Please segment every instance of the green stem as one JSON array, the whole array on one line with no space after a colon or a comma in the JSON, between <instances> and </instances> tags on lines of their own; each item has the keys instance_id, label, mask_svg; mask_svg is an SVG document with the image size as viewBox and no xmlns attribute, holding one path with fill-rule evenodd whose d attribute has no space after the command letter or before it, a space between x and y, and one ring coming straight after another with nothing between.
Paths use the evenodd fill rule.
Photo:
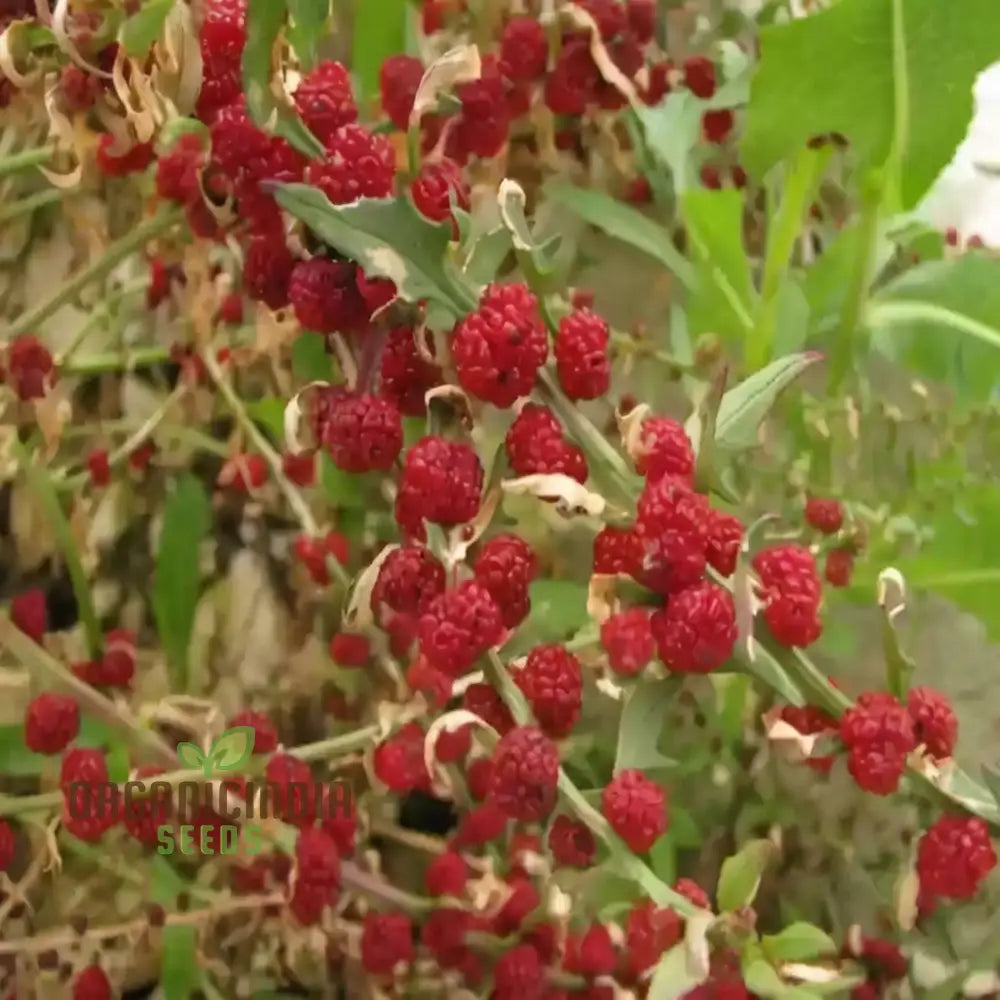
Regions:
<instances>
[{"instance_id":1,"label":"green stem","mask_svg":"<svg viewBox=\"0 0 1000 1000\"><path fill-rule=\"evenodd\" d=\"M126 285L103 300L99 307L93 311L86 321L72 338L69 344L60 353L56 362L61 371L68 371L67 364L72 356L94 329L101 325L105 320L109 318L115 306L131 295L138 291L144 291L149 285L149 277L143 277Z\"/></svg>"},{"instance_id":2,"label":"green stem","mask_svg":"<svg viewBox=\"0 0 1000 1000\"><path fill-rule=\"evenodd\" d=\"M54 153L54 147L46 146L24 150L0 159L0 178L4 178L35 166L43 165L50 161Z\"/></svg>"},{"instance_id":3,"label":"green stem","mask_svg":"<svg viewBox=\"0 0 1000 1000\"><path fill-rule=\"evenodd\" d=\"M6 338L11 340L21 335L34 331L65 304L73 300L90 283L104 276L122 261L149 241L168 230L178 222L182 216L180 207L170 206L140 225L111 245L102 257L79 272L62 286L54 296L28 312L22 313L7 330Z\"/></svg>"},{"instance_id":4,"label":"green stem","mask_svg":"<svg viewBox=\"0 0 1000 1000\"><path fill-rule=\"evenodd\" d=\"M23 444L15 438L11 440L11 449L44 511L69 573L80 619L86 635L88 654L92 659L99 657L103 647L102 630L91 598L90 587L71 528L62 507L62 503L54 484L45 470L35 465Z\"/></svg>"},{"instance_id":5,"label":"green stem","mask_svg":"<svg viewBox=\"0 0 1000 1000\"><path fill-rule=\"evenodd\" d=\"M66 196L64 192L57 189L46 189L5 205L0 211L0 225L6 224L21 216L31 214L37 210L60 201Z\"/></svg>"},{"instance_id":6,"label":"green stem","mask_svg":"<svg viewBox=\"0 0 1000 1000\"><path fill-rule=\"evenodd\" d=\"M832 349L829 372L828 397L835 397L853 366L856 331L862 320L876 257L882 186L881 177L872 176L867 181L863 195L860 223L860 252L856 260L846 303Z\"/></svg>"},{"instance_id":7,"label":"green stem","mask_svg":"<svg viewBox=\"0 0 1000 1000\"><path fill-rule=\"evenodd\" d=\"M60 374L85 376L132 370L169 362L172 358L167 348L150 347L126 351L104 352L68 362L59 368Z\"/></svg>"}]
</instances>

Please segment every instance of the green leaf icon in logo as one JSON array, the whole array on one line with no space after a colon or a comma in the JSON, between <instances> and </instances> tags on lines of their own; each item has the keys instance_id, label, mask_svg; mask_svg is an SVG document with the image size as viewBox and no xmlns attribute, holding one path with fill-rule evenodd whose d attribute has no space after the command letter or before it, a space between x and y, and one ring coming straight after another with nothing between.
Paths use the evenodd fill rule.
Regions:
<instances>
[{"instance_id":1,"label":"green leaf icon in logo","mask_svg":"<svg viewBox=\"0 0 1000 1000\"><path fill-rule=\"evenodd\" d=\"M193 770L198 769L203 769L207 775L210 771L210 760L196 744L189 742L183 742L178 745L177 750L178 758L185 767Z\"/></svg>"},{"instance_id":2,"label":"green leaf icon in logo","mask_svg":"<svg viewBox=\"0 0 1000 1000\"><path fill-rule=\"evenodd\" d=\"M255 729L250 726L239 726L227 730L215 741L209 751L209 769L216 771L232 771L241 767L252 754L255 736Z\"/></svg>"}]
</instances>

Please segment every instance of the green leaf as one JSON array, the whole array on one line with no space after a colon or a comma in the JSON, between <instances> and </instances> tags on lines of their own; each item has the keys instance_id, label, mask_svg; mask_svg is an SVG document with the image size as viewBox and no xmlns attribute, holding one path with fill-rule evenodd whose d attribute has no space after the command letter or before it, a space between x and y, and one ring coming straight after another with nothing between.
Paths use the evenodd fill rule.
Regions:
<instances>
[{"instance_id":1,"label":"green leaf","mask_svg":"<svg viewBox=\"0 0 1000 1000\"><path fill-rule=\"evenodd\" d=\"M685 89L669 94L658 106L639 108L636 113L645 134L646 144L650 152L671 171L675 194L682 195L690 190L696 176L692 168L691 155L701 138L701 119L708 105Z\"/></svg>"},{"instance_id":2,"label":"green leaf","mask_svg":"<svg viewBox=\"0 0 1000 1000\"><path fill-rule=\"evenodd\" d=\"M976 252L948 260L932 261L913 268L885 286L871 299L865 319L873 331L873 343L882 353L905 364L926 379L951 383L959 390L961 402L984 402L1000 383L1000 261Z\"/></svg>"},{"instance_id":3,"label":"green leaf","mask_svg":"<svg viewBox=\"0 0 1000 1000\"><path fill-rule=\"evenodd\" d=\"M536 289L540 283L554 273L553 254L557 248L560 239L557 234L542 244L538 243L529 226L526 215L526 197L524 191L516 182L506 180L501 183L498 198L501 221L511 238L512 245L519 264L530 286Z\"/></svg>"},{"instance_id":4,"label":"green leaf","mask_svg":"<svg viewBox=\"0 0 1000 1000\"><path fill-rule=\"evenodd\" d=\"M199 770L204 768L208 759L201 749L196 744L189 742L183 742L177 745L177 752L178 758L185 767L192 770Z\"/></svg>"},{"instance_id":5,"label":"green leaf","mask_svg":"<svg viewBox=\"0 0 1000 1000\"><path fill-rule=\"evenodd\" d=\"M175 488L166 501L153 581L152 606L160 639L173 675L175 692L186 690L188 682L188 651L200 590L201 574L200 547L211 526L211 509L210 502L200 481L192 475L186 473L177 480Z\"/></svg>"},{"instance_id":6,"label":"green leaf","mask_svg":"<svg viewBox=\"0 0 1000 1000\"><path fill-rule=\"evenodd\" d=\"M124 783L128 778L131 767L131 755L129 745L125 739L118 737L110 740L106 756L109 780L118 783Z\"/></svg>"},{"instance_id":7,"label":"green leaf","mask_svg":"<svg viewBox=\"0 0 1000 1000\"><path fill-rule=\"evenodd\" d=\"M717 903L720 911L724 912L735 911L751 904L756 895L765 870L775 851L773 843L768 840L761 839L749 841L741 848L738 853L726 859L721 868L717 890Z\"/></svg>"},{"instance_id":8,"label":"green leaf","mask_svg":"<svg viewBox=\"0 0 1000 1000\"><path fill-rule=\"evenodd\" d=\"M279 104L272 88L272 62L275 44L285 22L285 4L272 0L249 0L246 19L246 41L242 56L242 81L249 115L259 128L270 128L307 157L322 157L325 152L323 145L307 128L289 104Z\"/></svg>"},{"instance_id":9,"label":"green leaf","mask_svg":"<svg viewBox=\"0 0 1000 1000\"><path fill-rule=\"evenodd\" d=\"M189 1000L193 995L199 980L199 966L197 952L197 927L190 925L175 925L165 926L162 932L161 984L164 1000Z\"/></svg>"},{"instance_id":10,"label":"green leaf","mask_svg":"<svg viewBox=\"0 0 1000 1000\"><path fill-rule=\"evenodd\" d=\"M317 49L324 36L330 13L330 0L287 0L289 18L288 39L305 73L315 67L317 60Z\"/></svg>"},{"instance_id":11,"label":"green leaf","mask_svg":"<svg viewBox=\"0 0 1000 1000\"><path fill-rule=\"evenodd\" d=\"M285 401L276 397L265 397L258 400L249 401L244 404L248 413L255 422L261 425L276 442L284 443L284 423Z\"/></svg>"},{"instance_id":12,"label":"green leaf","mask_svg":"<svg viewBox=\"0 0 1000 1000\"><path fill-rule=\"evenodd\" d=\"M999 806L1000 804L1000 771L994 768L988 767L982 767L983 780L986 786Z\"/></svg>"},{"instance_id":13,"label":"green leaf","mask_svg":"<svg viewBox=\"0 0 1000 1000\"><path fill-rule=\"evenodd\" d=\"M791 962L806 961L824 956L835 956L838 950L837 946L827 933L815 926L804 922L796 922L783 929L780 933L773 935L765 935L762 940L765 951L774 961Z\"/></svg>"},{"instance_id":14,"label":"green leaf","mask_svg":"<svg viewBox=\"0 0 1000 1000\"><path fill-rule=\"evenodd\" d=\"M749 990L766 1000L787 1000L791 987L783 981L771 964L762 958L755 958L743 965L742 971L744 983Z\"/></svg>"},{"instance_id":15,"label":"green leaf","mask_svg":"<svg viewBox=\"0 0 1000 1000\"><path fill-rule=\"evenodd\" d=\"M445 271L445 259L452 232L448 222L436 225L421 217L408 199L363 199L347 206L333 206L320 190L301 184L275 185L275 196L280 206L306 223L315 234L335 249L359 263L368 275L388 278L394 282L399 296L408 303L428 299L448 311L453 321L477 305L477 297Z\"/></svg>"},{"instance_id":16,"label":"green leaf","mask_svg":"<svg viewBox=\"0 0 1000 1000\"><path fill-rule=\"evenodd\" d=\"M716 446L721 449L735 451L756 447L758 428L780 393L806 369L821 359L823 355L813 352L805 352L778 359L737 385L723 396L716 423Z\"/></svg>"},{"instance_id":17,"label":"green leaf","mask_svg":"<svg viewBox=\"0 0 1000 1000\"><path fill-rule=\"evenodd\" d=\"M914 207L949 161L967 131L973 108L971 88L979 71L1000 58L1000 9L990 0L957 0L945 5L936 0L843 0L819 14L760 30L761 60L753 82L740 160L758 176L802 146L813 136L838 132L850 139L852 159L864 166L880 166L888 161L894 142L898 147L902 207ZM831 87L829 67L848 67Z\"/></svg>"},{"instance_id":18,"label":"green leaf","mask_svg":"<svg viewBox=\"0 0 1000 1000\"><path fill-rule=\"evenodd\" d=\"M291 348L291 361L293 374L298 378L308 382L317 381L330 383L334 380L334 368L333 361L326 349L326 338L321 334L306 330L297 337Z\"/></svg>"},{"instance_id":19,"label":"green leaf","mask_svg":"<svg viewBox=\"0 0 1000 1000\"><path fill-rule=\"evenodd\" d=\"M485 233L478 237L473 244L463 267L463 272L467 280L478 289L484 287L495 279L500 268L513 249L511 235L506 229L501 227Z\"/></svg>"},{"instance_id":20,"label":"green leaf","mask_svg":"<svg viewBox=\"0 0 1000 1000\"><path fill-rule=\"evenodd\" d=\"M53 760L50 756L32 752L25 746L25 729L23 724L0 726L0 773L12 777L23 777L41 775ZM112 733L106 723L85 715L81 720L80 730L73 744L82 747L102 747L108 744Z\"/></svg>"},{"instance_id":21,"label":"green leaf","mask_svg":"<svg viewBox=\"0 0 1000 1000\"><path fill-rule=\"evenodd\" d=\"M690 190L681 197L681 213L685 223L689 245L698 277L698 289L692 295L687 308L689 325L694 336L709 331L731 341L740 342L752 328L758 297L752 283L748 257L743 245L743 198L738 190Z\"/></svg>"},{"instance_id":22,"label":"green leaf","mask_svg":"<svg viewBox=\"0 0 1000 1000\"><path fill-rule=\"evenodd\" d=\"M381 65L386 58L406 51L406 23L408 18L413 16L406 0L379 0L375 3L369 2L357 3L354 8L352 60L352 69L358 77L363 96L368 100L379 94L379 73Z\"/></svg>"},{"instance_id":23,"label":"green leaf","mask_svg":"<svg viewBox=\"0 0 1000 1000\"><path fill-rule=\"evenodd\" d=\"M671 763L657 750L663 733L664 721L671 703L675 700L679 687L678 678L669 678L641 681L634 687L627 700L620 719L614 773L631 768L647 770Z\"/></svg>"},{"instance_id":24,"label":"green leaf","mask_svg":"<svg viewBox=\"0 0 1000 1000\"><path fill-rule=\"evenodd\" d=\"M176 0L144 0L139 9L122 23L119 34L119 41L128 55L134 57L145 56L162 32L166 19Z\"/></svg>"},{"instance_id":25,"label":"green leaf","mask_svg":"<svg viewBox=\"0 0 1000 1000\"><path fill-rule=\"evenodd\" d=\"M190 134L200 134L207 145L208 141L208 130L205 124L194 118L177 117L167 122L159 132L156 140L158 149L162 152L170 150L183 135Z\"/></svg>"},{"instance_id":26,"label":"green leaf","mask_svg":"<svg viewBox=\"0 0 1000 1000\"><path fill-rule=\"evenodd\" d=\"M691 265L675 246L668 229L645 216L641 212L598 191L581 188L564 182L550 181L543 187L544 195L551 201L570 211L608 235L627 243L657 260L678 277L685 286L692 288L696 283L696 275Z\"/></svg>"},{"instance_id":27,"label":"green leaf","mask_svg":"<svg viewBox=\"0 0 1000 1000\"><path fill-rule=\"evenodd\" d=\"M587 611L587 585L579 581L542 579L534 581L530 586L529 593L531 607L528 618L516 631L513 637L503 648L503 655L508 658L521 655L537 644L566 641L575 634L590 620Z\"/></svg>"},{"instance_id":28,"label":"green leaf","mask_svg":"<svg viewBox=\"0 0 1000 1000\"><path fill-rule=\"evenodd\" d=\"M210 759L212 769L216 771L230 771L238 769L252 754L254 745L255 731L252 726L238 726L229 729L222 733L218 739L213 742L208 755Z\"/></svg>"},{"instance_id":29,"label":"green leaf","mask_svg":"<svg viewBox=\"0 0 1000 1000\"><path fill-rule=\"evenodd\" d=\"M328 454L320 452L320 482L326 496L333 506L340 508L365 509L365 491L361 487L361 477L344 472L335 465Z\"/></svg>"},{"instance_id":30,"label":"green leaf","mask_svg":"<svg viewBox=\"0 0 1000 1000\"><path fill-rule=\"evenodd\" d=\"M683 941L673 947L662 956L653 972L647 996L648 1000L680 1000L706 980L708 976L692 970L686 944Z\"/></svg>"}]
</instances>

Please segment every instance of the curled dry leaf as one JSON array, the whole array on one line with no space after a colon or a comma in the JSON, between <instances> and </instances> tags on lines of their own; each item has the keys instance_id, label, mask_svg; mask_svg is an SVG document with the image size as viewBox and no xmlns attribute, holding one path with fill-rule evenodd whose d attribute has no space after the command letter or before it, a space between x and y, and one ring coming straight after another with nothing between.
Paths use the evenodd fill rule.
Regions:
<instances>
[{"instance_id":1,"label":"curled dry leaf","mask_svg":"<svg viewBox=\"0 0 1000 1000\"><path fill-rule=\"evenodd\" d=\"M123 47L119 47L112 70L112 79L114 88L127 120L138 143L146 143L152 140L156 133L157 127L164 119L160 104L151 88L148 79L136 63L128 58ZM128 71L128 80L126 76L126 67Z\"/></svg>"},{"instance_id":2,"label":"curled dry leaf","mask_svg":"<svg viewBox=\"0 0 1000 1000\"><path fill-rule=\"evenodd\" d=\"M328 387L330 383L315 381L308 384L291 398L286 405L283 417L285 445L288 452L293 455L300 455L315 449L317 443L310 427L303 425L303 419L309 412L309 394L321 387Z\"/></svg>"},{"instance_id":3,"label":"curled dry leaf","mask_svg":"<svg viewBox=\"0 0 1000 1000\"><path fill-rule=\"evenodd\" d=\"M426 732L424 743L424 763L429 774L436 775L438 771L435 749L438 738L443 732L454 732L467 725L480 726L492 730L490 726L479 716L467 710L461 709L444 713L433 722Z\"/></svg>"},{"instance_id":4,"label":"curled dry leaf","mask_svg":"<svg viewBox=\"0 0 1000 1000\"><path fill-rule=\"evenodd\" d=\"M918 902L920 888L918 872L912 866L899 882L896 889L895 898L895 913L898 925L905 933L915 929L919 911Z\"/></svg>"},{"instance_id":5,"label":"curled dry leaf","mask_svg":"<svg viewBox=\"0 0 1000 1000\"><path fill-rule=\"evenodd\" d=\"M619 608L619 602L616 595L617 582L619 578L619 574L593 574L589 581L586 609L589 617L599 625L603 625Z\"/></svg>"},{"instance_id":6,"label":"curled dry leaf","mask_svg":"<svg viewBox=\"0 0 1000 1000\"><path fill-rule=\"evenodd\" d=\"M439 95L444 91L458 84L479 79L482 71L480 54L477 45L464 45L453 48L434 61L425 72L418 87L410 117L410 128L418 127L423 115L436 107Z\"/></svg>"},{"instance_id":7,"label":"curled dry leaf","mask_svg":"<svg viewBox=\"0 0 1000 1000\"><path fill-rule=\"evenodd\" d=\"M801 733L781 717L781 707L776 707L765 713L762 719L768 739L776 745L776 749L789 761L799 763L811 758L817 745L823 738L823 733L805 734Z\"/></svg>"},{"instance_id":8,"label":"curled dry leaf","mask_svg":"<svg viewBox=\"0 0 1000 1000\"><path fill-rule=\"evenodd\" d=\"M27 89L37 83L42 77L41 69L35 68L23 74L18 68L16 57L14 53L16 46L16 36L18 32L23 30L33 23L29 20L12 21L0 35L0 74L5 77L19 90Z\"/></svg>"},{"instance_id":9,"label":"curled dry leaf","mask_svg":"<svg viewBox=\"0 0 1000 1000\"><path fill-rule=\"evenodd\" d=\"M432 388L425 393L425 403L428 410L445 405L457 412L463 423L468 424L472 422L472 404L467 394L458 386L447 383Z\"/></svg>"},{"instance_id":10,"label":"curled dry leaf","mask_svg":"<svg viewBox=\"0 0 1000 1000\"><path fill-rule=\"evenodd\" d=\"M652 413L651 407L646 404L639 404L634 406L626 413L622 413L620 407L616 408L615 417L622 444L626 452L634 463L643 457L647 449L643 447L641 429L644 422Z\"/></svg>"},{"instance_id":11,"label":"curled dry leaf","mask_svg":"<svg viewBox=\"0 0 1000 1000\"><path fill-rule=\"evenodd\" d=\"M356 630L367 628L375 622L371 607L371 596L382 565L391 553L400 547L394 543L385 546L374 560L359 577L353 590L349 604L344 613L343 622L346 628Z\"/></svg>"},{"instance_id":12,"label":"curled dry leaf","mask_svg":"<svg viewBox=\"0 0 1000 1000\"><path fill-rule=\"evenodd\" d=\"M603 497L588 490L580 483L568 476L561 474L536 474L515 479L503 480L501 484L503 492L518 496L534 496L547 501L553 501L561 514L571 516L583 514L599 518L606 508L606 502Z\"/></svg>"},{"instance_id":13,"label":"curled dry leaf","mask_svg":"<svg viewBox=\"0 0 1000 1000\"><path fill-rule=\"evenodd\" d=\"M616 65L604 44L598 26L589 12L574 4L569 4L561 9L575 28L589 31L591 56L603 79L617 90L634 106L639 102L638 93L634 84Z\"/></svg>"},{"instance_id":14,"label":"curled dry leaf","mask_svg":"<svg viewBox=\"0 0 1000 1000\"><path fill-rule=\"evenodd\" d=\"M823 984L833 982L842 977L839 969L828 966L819 966L800 963L786 963L780 966L779 971L783 978L792 979L807 983Z\"/></svg>"},{"instance_id":15,"label":"curled dry leaf","mask_svg":"<svg viewBox=\"0 0 1000 1000\"><path fill-rule=\"evenodd\" d=\"M58 0L52 13L51 26L57 47L73 61L76 65L90 74L105 80L111 79L112 74L88 62L79 51L70 35L67 24L70 12L70 0Z\"/></svg>"},{"instance_id":16,"label":"curled dry leaf","mask_svg":"<svg viewBox=\"0 0 1000 1000\"><path fill-rule=\"evenodd\" d=\"M524 230L524 223L526 203L526 196L524 190L516 181L506 178L500 182L497 194L497 202L502 223L510 235L515 250L530 252L535 248Z\"/></svg>"},{"instance_id":17,"label":"curled dry leaf","mask_svg":"<svg viewBox=\"0 0 1000 1000\"><path fill-rule=\"evenodd\" d=\"M84 158L97 141L85 126L82 116L74 123L58 108L58 89L55 84L45 92L44 102L49 124L49 134L58 150L72 153L76 166L67 173L61 173L40 165L39 169L54 186L64 190L77 187L82 177Z\"/></svg>"},{"instance_id":18,"label":"curled dry leaf","mask_svg":"<svg viewBox=\"0 0 1000 1000\"><path fill-rule=\"evenodd\" d=\"M201 87L203 72L203 62L198 36L193 24L191 8L188 4L175 3L168 14L161 37L153 46L153 51L155 62L150 79L157 92L166 100L170 101L178 115L187 116L194 110Z\"/></svg>"},{"instance_id":19,"label":"curled dry leaf","mask_svg":"<svg viewBox=\"0 0 1000 1000\"><path fill-rule=\"evenodd\" d=\"M905 580L900 571L892 567L888 567L879 574L877 581L877 597L878 603L887 616L890 622L899 614L905 610L906 602L906 587Z\"/></svg>"},{"instance_id":20,"label":"curled dry leaf","mask_svg":"<svg viewBox=\"0 0 1000 1000\"><path fill-rule=\"evenodd\" d=\"M716 919L713 913L700 913L686 919L684 942L688 969L691 975L703 981L710 973L710 964L711 950L708 938L708 931Z\"/></svg>"},{"instance_id":21,"label":"curled dry leaf","mask_svg":"<svg viewBox=\"0 0 1000 1000\"><path fill-rule=\"evenodd\" d=\"M498 486L488 490L482 500L476 518L467 524L458 526L450 532L445 552L445 568L450 570L461 564L466 558L468 551L480 538L492 522L502 495L502 490Z\"/></svg>"}]
</instances>

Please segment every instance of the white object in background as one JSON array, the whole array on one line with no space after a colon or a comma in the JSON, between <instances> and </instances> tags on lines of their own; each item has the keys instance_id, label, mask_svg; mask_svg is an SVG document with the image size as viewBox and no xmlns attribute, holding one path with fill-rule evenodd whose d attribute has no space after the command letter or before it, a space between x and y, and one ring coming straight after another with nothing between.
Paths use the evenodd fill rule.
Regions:
<instances>
[{"instance_id":1,"label":"white object in background","mask_svg":"<svg viewBox=\"0 0 1000 1000\"><path fill-rule=\"evenodd\" d=\"M942 231L954 227L963 242L977 234L987 246L1000 247L1000 62L981 72L973 89L974 99L973 117L965 139L956 151L954 159L943 171L917 210L916 215Z\"/></svg>"}]
</instances>

